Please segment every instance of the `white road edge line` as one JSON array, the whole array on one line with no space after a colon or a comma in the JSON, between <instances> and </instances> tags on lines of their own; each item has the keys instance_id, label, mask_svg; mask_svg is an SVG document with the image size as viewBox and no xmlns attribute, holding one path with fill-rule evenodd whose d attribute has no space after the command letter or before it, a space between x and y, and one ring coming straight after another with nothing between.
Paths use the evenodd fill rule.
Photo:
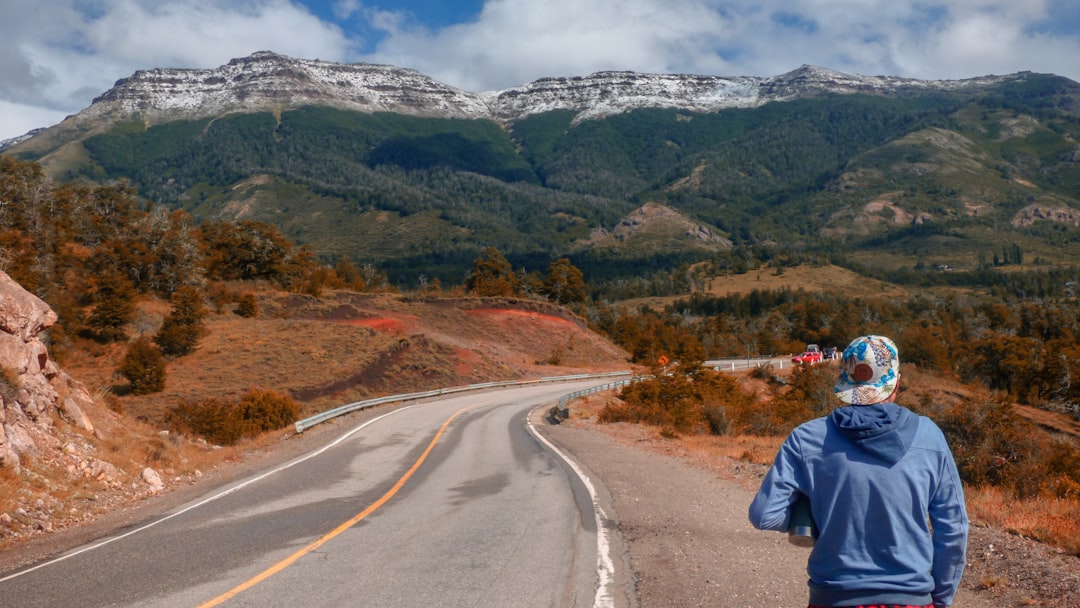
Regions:
<instances>
[{"instance_id":1,"label":"white road edge line","mask_svg":"<svg viewBox=\"0 0 1080 608\"><path fill-rule=\"evenodd\" d=\"M321 454L344 441L356 433L370 425L384 418L422 404L414 404L397 409L374 418L352 429L325 446L278 467L268 471L190 506L120 535L83 548L1 578L0 583L13 579L33 571L55 564L84 553L92 551L145 530L233 493L245 487Z\"/></svg>"},{"instance_id":2,"label":"white road edge line","mask_svg":"<svg viewBox=\"0 0 1080 608\"><path fill-rule=\"evenodd\" d=\"M590 479L578 465L562 451L540 434L529 419L532 412L526 418L526 424L530 433L560 458L569 465L587 489L591 498L594 510L597 534L597 570L598 582L593 604L593 608L614 608L614 601L611 590L614 580L614 564L611 554L611 544L608 530L604 523L609 519L601 505L596 491Z\"/></svg>"}]
</instances>

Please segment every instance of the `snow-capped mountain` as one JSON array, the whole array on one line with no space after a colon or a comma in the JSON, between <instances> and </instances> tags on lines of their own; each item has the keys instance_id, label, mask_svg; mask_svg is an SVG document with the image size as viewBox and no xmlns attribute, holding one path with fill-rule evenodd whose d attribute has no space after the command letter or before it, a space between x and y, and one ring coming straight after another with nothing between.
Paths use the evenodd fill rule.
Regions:
<instances>
[{"instance_id":1,"label":"snow-capped mountain","mask_svg":"<svg viewBox=\"0 0 1080 608\"><path fill-rule=\"evenodd\" d=\"M342 64L313 60L299 60L267 52L260 52L214 69L157 69L138 72L117 82L113 88L98 98L82 113L91 116L128 115L137 113L152 121L160 117L181 118L215 115L232 111L245 111L306 105L331 105L361 111L385 111L432 116L473 117L484 115L488 109L480 97L443 84L413 70L373 64Z\"/></svg>"},{"instance_id":2,"label":"snow-capped mountain","mask_svg":"<svg viewBox=\"0 0 1080 608\"><path fill-rule=\"evenodd\" d=\"M387 111L428 117L483 118L511 122L529 115L557 109L577 111L579 120L597 118L645 107L681 108L700 112L746 107L826 93L890 93L906 88L956 89L1021 78L1023 74L950 81L925 81L888 77L867 77L808 66L771 78L602 72L582 77L544 78L522 86L498 91L469 92L441 83L414 70L375 64L346 64L290 58L270 52L259 52L213 69L159 69L140 71L120 81L79 114L67 119L80 123L103 120L107 122L137 115L149 123L219 115L227 112L278 109L315 104L366 112Z\"/></svg>"},{"instance_id":3,"label":"snow-capped mountain","mask_svg":"<svg viewBox=\"0 0 1080 608\"><path fill-rule=\"evenodd\" d=\"M25 141L44 130L42 127L37 129L34 129L22 135L7 139L0 140L0 150L13 146L23 141Z\"/></svg>"}]
</instances>

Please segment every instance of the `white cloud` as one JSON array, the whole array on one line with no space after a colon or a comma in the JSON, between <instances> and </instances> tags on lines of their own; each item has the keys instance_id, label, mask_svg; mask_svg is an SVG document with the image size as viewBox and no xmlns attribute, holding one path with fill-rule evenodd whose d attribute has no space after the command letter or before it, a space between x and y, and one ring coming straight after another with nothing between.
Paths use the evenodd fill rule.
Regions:
<instances>
[{"instance_id":1,"label":"white cloud","mask_svg":"<svg viewBox=\"0 0 1080 608\"><path fill-rule=\"evenodd\" d=\"M352 42L337 26L320 21L305 8L288 0L100 0L90 3L80 0L0 0L0 96L0 100L74 114L120 79L138 70L156 67L214 67L260 50L271 50L292 56L340 61L348 58L353 51ZM0 118L0 139L21 134L22 124L10 115Z\"/></svg>"},{"instance_id":2,"label":"white cloud","mask_svg":"<svg viewBox=\"0 0 1080 608\"><path fill-rule=\"evenodd\" d=\"M603 69L769 76L809 63L857 73L895 75L922 78L960 78L1025 70L1052 72L1080 80L1080 66L1074 61L1080 54L1080 23L1057 37L1039 32L1062 0L546 0L490 0L474 21L434 31L384 13L370 24L387 34L369 60L412 67L458 87L475 90L511 87L540 77L582 75Z\"/></svg>"},{"instance_id":3,"label":"white cloud","mask_svg":"<svg viewBox=\"0 0 1080 608\"><path fill-rule=\"evenodd\" d=\"M334 4L332 8L335 17L341 20L345 20L351 17L362 9L362 6L359 0L337 0Z\"/></svg>"},{"instance_id":4,"label":"white cloud","mask_svg":"<svg viewBox=\"0 0 1080 608\"><path fill-rule=\"evenodd\" d=\"M1033 20L1022 20L1021 15L1004 12L955 15L940 27L921 36L911 35L902 40L903 45L896 53L902 69L914 75L930 74L935 77L959 78L988 74L1003 74L1026 70L1053 73L1080 80L1080 66L1075 59L1080 56L1080 39L1043 34L1031 27Z\"/></svg>"},{"instance_id":5,"label":"white cloud","mask_svg":"<svg viewBox=\"0 0 1080 608\"><path fill-rule=\"evenodd\" d=\"M343 56L348 46L344 35L334 26L323 23L309 13L284 0L265 0L261 2L245 3L217 0L196 0L146 3L135 0L108 0L109 10L104 17L83 23L82 34L90 48L100 50L119 63L162 65L179 63L184 66L216 66L234 57L246 55L255 50L272 50L306 57L320 55Z\"/></svg>"},{"instance_id":6,"label":"white cloud","mask_svg":"<svg viewBox=\"0 0 1080 608\"><path fill-rule=\"evenodd\" d=\"M433 32L384 14L373 25L388 34L371 58L378 62L414 67L444 81L466 89L490 89L522 84L542 76L573 76L606 69L630 69L662 72L676 69L712 72L726 65L714 52L716 43L731 35L732 20L718 13L702 0L549 0L542 3L529 0L491 0L474 21Z\"/></svg>"},{"instance_id":7,"label":"white cloud","mask_svg":"<svg viewBox=\"0 0 1080 608\"><path fill-rule=\"evenodd\" d=\"M0 100L0 116L4 116L1 124L3 130L0 134L0 141L23 135L35 129L55 124L63 120L69 113Z\"/></svg>"}]
</instances>

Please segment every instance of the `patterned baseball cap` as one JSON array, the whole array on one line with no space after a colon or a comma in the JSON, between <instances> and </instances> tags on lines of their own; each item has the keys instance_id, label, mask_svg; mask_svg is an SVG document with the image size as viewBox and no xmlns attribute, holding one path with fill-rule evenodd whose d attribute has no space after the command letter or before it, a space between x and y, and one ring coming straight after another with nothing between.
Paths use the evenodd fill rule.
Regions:
<instances>
[{"instance_id":1,"label":"patterned baseball cap","mask_svg":"<svg viewBox=\"0 0 1080 608\"><path fill-rule=\"evenodd\" d=\"M899 380L899 357L896 345L888 337L869 335L854 339L843 352L840 364L840 376L833 390L840 401L854 405L868 405L882 402L889 398L895 389Z\"/></svg>"}]
</instances>

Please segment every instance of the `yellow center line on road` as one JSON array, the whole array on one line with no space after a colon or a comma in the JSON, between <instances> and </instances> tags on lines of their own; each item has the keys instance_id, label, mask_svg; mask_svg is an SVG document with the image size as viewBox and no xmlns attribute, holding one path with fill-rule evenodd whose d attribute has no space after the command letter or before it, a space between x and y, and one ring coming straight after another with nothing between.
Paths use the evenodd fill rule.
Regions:
<instances>
[{"instance_id":1,"label":"yellow center line on road","mask_svg":"<svg viewBox=\"0 0 1080 608\"><path fill-rule=\"evenodd\" d=\"M265 580L281 571L305 555L313 551L362 520L375 511L397 494L411 476L419 469L452 421L459 415L478 404L474 404L465 407L452 414L442 425L423 453L407 472L397 481L393 487L374 503L327 534L245 582L225 593L200 605L199 608L209 608L219 605Z\"/></svg>"}]
</instances>

